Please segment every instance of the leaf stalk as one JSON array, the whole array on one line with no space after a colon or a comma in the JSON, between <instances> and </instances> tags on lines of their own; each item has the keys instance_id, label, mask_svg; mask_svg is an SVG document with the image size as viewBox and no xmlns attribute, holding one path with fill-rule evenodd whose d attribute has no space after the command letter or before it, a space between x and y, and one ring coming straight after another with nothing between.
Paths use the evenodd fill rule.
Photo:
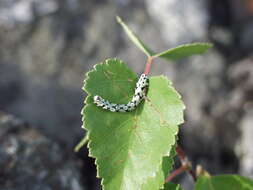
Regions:
<instances>
[{"instance_id":1,"label":"leaf stalk","mask_svg":"<svg viewBox=\"0 0 253 190\"><path fill-rule=\"evenodd\" d=\"M153 64L153 57L151 56L149 56L147 60L147 62L145 68L144 74L148 75L150 73L152 62Z\"/></svg>"}]
</instances>

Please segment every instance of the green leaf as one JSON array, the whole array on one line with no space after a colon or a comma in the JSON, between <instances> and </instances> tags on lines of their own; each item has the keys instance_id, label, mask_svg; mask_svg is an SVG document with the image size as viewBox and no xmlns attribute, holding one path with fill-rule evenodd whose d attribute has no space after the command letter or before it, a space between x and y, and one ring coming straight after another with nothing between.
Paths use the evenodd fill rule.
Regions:
<instances>
[{"instance_id":1,"label":"green leaf","mask_svg":"<svg viewBox=\"0 0 253 190\"><path fill-rule=\"evenodd\" d=\"M162 190L183 190L179 184L176 184L169 182L164 185L164 189Z\"/></svg>"},{"instance_id":2,"label":"green leaf","mask_svg":"<svg viewBox=\"0 0 253 190\"><path fill-rule=\"evenodd\" d=\"M176 150L175 148L177 144L174 144L171 150L169 155L163 158L162 168L164 179L166 179L166 178L169 174L169 172L173 169L174 163L174 158L176 155Z\"/></svg>"},{"instance_id":3,"label":"green leaf","mask_svg":"<svg viewBox=\"0 0 253 190\"><path fill-rule=\"evenodd\" d=\"M160 53L153 55L153 57L161 57L170 60L174 60L179 59L190 56L197 54L201 54L206 52L208 49L212 47L212 44L208 43L192 43L190 44L186 44L179 46L175 47L177 48L172 48Z\"/></svg>"},{"instance_id":4,"label":"green leaf","mask_svg":"<svg viewBox=\"0 0 253 190\"><path fill-rule=\"evenodd\" d=\"M245 177L237 175L218 175L220 176L215 176L209 177L203 176L199 178L195 186L195 190L253 190L253 181Z\"/></svg>"},{"instance_id":5,"label":"green leaf","mask_svg":"<svg viewBox=\"0 0 253 190\"><path fill-rule=\"evenodd\" d=\"M169 155L173 145L176 143L176 137L178 130L178 125L183 123L183 113L184 105L181 100L179 95L164 76L151 77L147 98L134 111L125 113L111 112L100 108L93 104L93 95L99 95L111 102L122 103L127 103L131 98L134 92L135 85L138 79L135 73L130 70L122 61L115 59L110 59L102 64L97 64L93 70L87 74L84 87L83 89L89 94L86 100L86 105L82 112L83 116L84 126L87 131L89 141L88 145L90 156L96 158L98 177L102 177L102 185L104 190L155 190L150 188L143 189L143 184L148 184L150 180L156 179L162 170L162 165L163 157ZM155 189L162 187L161 182L157 182Z\"/></svg>"},{"instance_id":6,"label":"green leaf","mask_svg":"<svg viewBox=\"0 0 253 190\"><path fill-rule=\"evenodd\" d=\"M116 16L116 19L118 23L122 26L127 35L134 44L143 52L148 56L152 56L153 52L153 51L148 48L132 30L125 24L119 16Z\"/></svg>"},{"instance_id":7,"label":"green leaf","mask_svg":"<svg viewBox=\"0 0 253 190\"><path fill-rule=\"evenodd\" d=\"M174 163L174 155L170 154L170 155L163 157L162 165L160 167L158 171L154 177L150 178L147 181L147 182L142 185L142 189L145 190L149 189L152 190L154 189L163 188L164 184L164 182L169 172L170 171L172 170ZM172 150L174 149L173 147Z\"/></svg>"},{"instance_id":8,"label":"green leaf","mask_svg":"<svg viewBox=\"0 0 253 190\"><path fill-rule=\"evenodd\" d=\"M150 189L157 189L157 187L162 188L164 188L164 182L167 177L169 173L172 169L174 164L174 158L176 154L175 148L176 144L174 144L170 152L170 154L164 157L163 156L163 161L160 169L157 173L156 176L147 181L142 187L143 190Z\"/></svg>"},{"instance_id":9,"label":"green leaf","mask_svg":"<svg viewBox=\"0 0 253 190\"><path fill-rule=\"evenodd\" d=\"M179 46L178 47L169 49L160 53L156 53L154 52L146 45L140 39L122 20L119 16L116 16L116 19L118 23L122 26L127 35L134 44L143 52L148 56L151 56L155 58L157 57L161 57L170 60L174 60L179 59L197 54L201 54L206 52L208 49L212 47L212 44L208 43L194 43L186 44Z\"/></svg>"}]
</instances>

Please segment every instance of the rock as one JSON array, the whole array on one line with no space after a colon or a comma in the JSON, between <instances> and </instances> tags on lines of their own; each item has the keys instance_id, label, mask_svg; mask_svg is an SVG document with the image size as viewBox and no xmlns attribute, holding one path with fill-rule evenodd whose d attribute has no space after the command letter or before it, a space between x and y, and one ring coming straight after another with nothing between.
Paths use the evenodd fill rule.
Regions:
<instances>
[{"instance_id":1,"label":"rock","mask_svg":"<svg viewBox=\"0 0 253 190\"><path fill-rule=\"evenodd\" d=\"M206 39L207 30L208 16L205 4L206 1L182 0L184 1L170 0L165 1L161 0L152 1L154 0L147 0L146 3L150 16L156 21L160 29L163 38L169 45L173 46L184 43L189 42L195 41L201 39Z\"/></svg>"},{"instance_id":2,"label":"rock","mask_svg":"<svg viewBox=\"0 0 253 190\"><path fill-rule=\"evenodd\" d=\"M176 88L182 93L184 101L189 110L186 110L188 119L195 127L196 122L199 122L204 115L203 108L207 102L212 101L213 97L213 94L217 93L218 90L220 90L223 81L221 73L223 72L225 64L224 59L216 50L211 50L205 54L198 56L194 56L188 59L182 61L176 64L176 72L179 74L174 78Z\"/></svg>"},{"instance_id":3,"label":"rock","mask_svg":"<svg viewBox=\"0 0 253 190\"><path fill-rule=\"evenodd\" d=\"M185 115L185 122L181 129L181 139L183 147L194 164L200 164L208 171L212 174L217 174L221 172L236 172L238 168L238 162L234 150L235 140L238 134L237 121L239 120L234 121L235 118L231 121L229 116L238 112L229 111L228 105L228 98L226 98L229 94L230 90L227 86L226 80L224 80L226 69L226 63L224 58L216 50L211 50L207 53L200 56L195 56L185 60L180 61L176 66L177 74L175 78L175 86L181 93L186 106Z\"/></svg>"},{"instance_id":4,"label":"rock","mask_svg":"<svg viewBox=\"0 0 253 190\"><path fill-rule=\"evenodd\" d=\"M209 36L215 45L225 56L231 60L240 59L249 55L252 53L253 43L252 36L251 36L253 29L253 24L252 19L253 13L252 2L250 1L233 0L229 1L211 0L213 1L209 1L210 22L209 23Z\"/></svg>"},{"instance_id":5,"label":"rock","mask_svg":"<svg viewBox=\"0 0 253 190\"><path fill-rule=\"evenodd\" d=\"M1 145L0 150L0 189L9 190L51 190L58 189L67 190L71 189L76 190L83 190L85 189L80 180L80 172L76 160L72 157L67 156L63 149L58 144L44 136L35 129L30 127L26 124L13 116L7 115L1 112L0 115L0 141Z\"/></svg>"},{"instance_id":6,"label":"rock","mask_svg":"<svg viewBox=\"0 0 253 190\"><path fill-rule=\"evenodd\" d=\"M240 166L239 170L241 174L253 178L253 151L252 147L253 141L253 127L252 129L253 121L253 68L252 64L253 64L252 58L248 58L237 62L230 68L229 73L229 78L233 83L235 88L232 93L231 103L230 104L232 109L240 110L242 116L240 121L238 125L239 125L240 134L241 134L239 138L235 148L237 154L241 159Z\"/></svg>"},{"instance_id":7,"label":"rock","mask_svg":"<svg viewBox=\"0 0 253 190\"><path fill-rule=\"evenodd\" d=\"M252 150L253 138L253 106L251 106L251 110L247 110L247 112L240 122L241 136L240 140L237 145L237 155L241 157L240 170L241 175L247 176L253 179L253 148Z\"/></svg>"},{"instance_id":8,"label":"rock","mask_svg":"<svg viewBox=\"0 0 253 190\"><path fill-rule=\"evenodd\" d=\"M54 0L53 1L49 0L40 1L34 0L12 0L14 1L3 0L0 4L0 25L5 25L11 27L18 23L31 23L36 17L37 16L44 16L54 12L58 9L58 5L56 1Z\"/></svg>"},{"instance_id":9,"label":"rock","mask_svg":"<svg viewBox=\"0 0 253 190\"><path fill-rule=\"evenodd\" d=\"M4 110L7 107L12 104L18 99L20 94L22 94L22 91L20 83L21 81L18 80L18 78L21 78L21 74L19 68L11 64L1 64L0 75L0 90L5 93L0 93L0 110ZM13 72L8 72L11 71Z\"/></svg>"}]
</instances>

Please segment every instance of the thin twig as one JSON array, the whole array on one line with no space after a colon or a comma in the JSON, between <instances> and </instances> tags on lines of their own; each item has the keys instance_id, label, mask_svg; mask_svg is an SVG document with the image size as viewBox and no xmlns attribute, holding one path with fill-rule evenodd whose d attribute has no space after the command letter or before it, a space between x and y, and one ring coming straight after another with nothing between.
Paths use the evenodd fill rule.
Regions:
<instances>
[{"instance_id":1,"label":"thin twig","mask_svg":"<svg viewBox=\"0 0 253 190\"><path fill-rule=\"evenodd\" d=\"M178 145L177 144L176 151L178 156L180 160L184 160L186 157L186 155L182 148Z\"/></svg>"},{"instance_id":2,"label":"thin twig","mask_svg":"<svg viewBox=\"0 0 253 190\"><path fill-rule=\"evenodd\" d=\"M192 177L195 182L197 179L195 171L192 168L191 162L188 159L185 153L182 148L178 145L177 144L176 151L178 156L180 160L182 166L186 166L187 167L187 171Z\"/></svg>"},{"instance_id":3,"label":"thin twig","mask_svg":"<svg viewBox=\"0 0 253 190\"><path fill-rule=\"evenodd\" d=\"M188 170L188 167L186 165L182 165L181 167L175 170L166 178L166 182L169 182L170 181L175 177L184 172Z\"/></svg>"}]
</instances>

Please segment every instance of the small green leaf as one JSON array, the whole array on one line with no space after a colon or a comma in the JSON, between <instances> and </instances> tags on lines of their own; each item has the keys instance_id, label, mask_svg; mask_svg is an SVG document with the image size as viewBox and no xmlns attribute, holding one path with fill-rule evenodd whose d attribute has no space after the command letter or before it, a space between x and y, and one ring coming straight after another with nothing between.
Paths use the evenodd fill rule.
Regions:
<instances>
[{"instance_id":1,"label":"small green leaf","mask_svg":"<svg viewBox=\"0 0 253 190\"><path fill-rule=\"evenodd\" d=\"M179 184L176 184L169 182L164 185L164 189L162 190L183 190L180 186Z\"/></svg>"},{"instance_id":2,"label":"small green leaf","mask_svg":"<svg viewBox=\"0 0 253 190\"><path fill-rule=\"evenodd\" d=\"M174 158L176 155L176 150L175 148L177 144L174 144L171 150L169 155L163 158L162 168L164 179L166 179L166 178L169 174L170 172L173 168L174 162Z\"/></svg>"},{"instance_id":3,"label":"small green leaf","mask_svg":"<svg viewBox=\"0 0 253 190\"><path fill-rule=\"evenodd\" d=\"M152 56L153 52L153 51L148 48L140 39L122 20L119 16L116 16L116 19L118 23L122 26L127 35L138 48L148 56Z\"/></svg>"},{"instance_id":4,"label":"small green leaf","mask_svg":"<svg viewBox=\"0 0 253 190\"><path fill-rule=\"evenodd\" d=\"M253 190L253 181L245 177L237 175L220 175L218 176L213 176L209 177L203 176L199 178L195 186L195 190Z\"/></svg>"},{"instance_id":5,"label":"small green leaf","mask_svg":"<svg viewBox=\"0 0 253 190\"><path fill-rule=\"evenodd\" d=\"M136 109L131 112L124 113L110 112L94 105L93 100L93 95L99 95L111 102L122 103L127 103L133 96L135 86L138 79L135 73L130 70L122 61L115 59L110 59L102 64L97 64L93 70L88 73L85 81L84 90L89 94L85 101L86 105L82 111L84 124L84 128L87 130L89 142L88 145L90 156L96 158L98 177L102 177L102 185L104 190L150 190L159 189L164 182L162 163L164 157L169 155L173 146L176 142L176 136L178 132L178 125L183 122L183 113L184 105L179 95L172 86L170 81L163 76L151 77L147 97ZM144 189L145 184L152 184L152 188L148 187ZM162 180L157 182L153 179Z\"/></svg>"},{"instance_id":6,"label":"small green leaf","mask_svg":"<svg viewBox=\"0 0 253 190\"><path fill-rule=\"evenodd\" d=\"M208 43L192 43L190 44L186 44L173 48L167 50L163 52L153 55L153 57L161 57L170 60L174 60L179 59L190 56L197 54L201 54L206 52L208 49L212 47L212 44Z\"/></svg>"}]
</instances>

